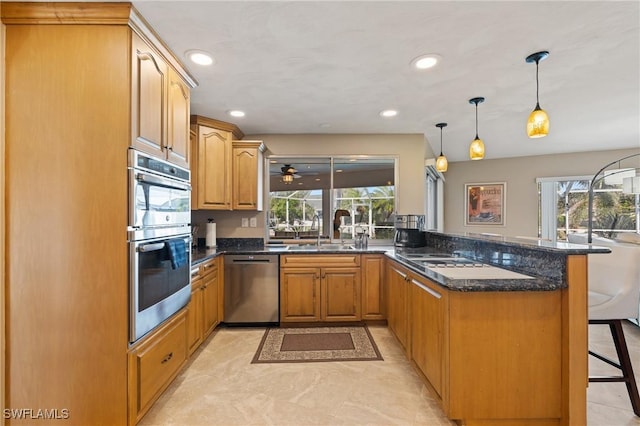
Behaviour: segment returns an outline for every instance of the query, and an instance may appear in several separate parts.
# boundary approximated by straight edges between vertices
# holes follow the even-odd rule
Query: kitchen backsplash
[[[216,223],[216,235],[218,239],[223,238],[258,238],[263,239],[265,235],[265,213],[253,211],[229,211],[207,210],[192,210],[192,225],[198,225],[197,238],[206,238],[206,224],[209,218],[213,218]],[[255,220],[256,227],[247,226],[242,228],[243,220],[246,218],[247,225],[251,225],[251,219]]]

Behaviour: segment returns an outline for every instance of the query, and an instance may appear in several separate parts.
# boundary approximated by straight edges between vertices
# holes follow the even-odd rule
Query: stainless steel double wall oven
[[[129,149],[128,179],[129,185],[129,223],[128,227],[130,300],[130,324],[129,341],[134,342],[153,329],[182,308],[189,302],[191,291],[190,285],[191,239],[190,171],[133,149]]]

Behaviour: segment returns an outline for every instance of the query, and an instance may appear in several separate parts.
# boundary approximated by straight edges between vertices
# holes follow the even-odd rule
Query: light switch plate
[[[251,217],[249,222],[250,222],[249,226],[254,228],[257,227],[257,219],[255,217]]]
[[[249,222],[248,218],[244,217],[246,218],[242,218],[242,222],[241,226],[244,228],[248,227],[249,226]]]

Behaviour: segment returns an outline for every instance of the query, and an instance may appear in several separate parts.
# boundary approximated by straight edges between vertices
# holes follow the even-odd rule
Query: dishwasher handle
[[[279,264],[278,259],[279,260],[277,255],[262,255],[259,254],[255,255],[235,255],[225,256],[225,263],[238,264]]]

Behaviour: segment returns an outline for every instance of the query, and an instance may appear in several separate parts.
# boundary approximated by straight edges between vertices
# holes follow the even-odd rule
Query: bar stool
[[[608,364],[621,370],[622,376],[589,376],[589,382],[625,382],[634,413],[640,417],[640,398],[622,326],[622,321],[631,318],[638,318],[640,309],[640,246],[629,244],[621,244],[610,240],[599,238],[592,238],[592,244],[598,246],[604,246],[610,248],[612,252],[608,254],[596,254],[588,255],[588,290],[589,324],[604,324],[609,325],[618,358],[618,362],[589,350],[590,355]],[[579,237],[568,235],[569,242],[584,243]]]

